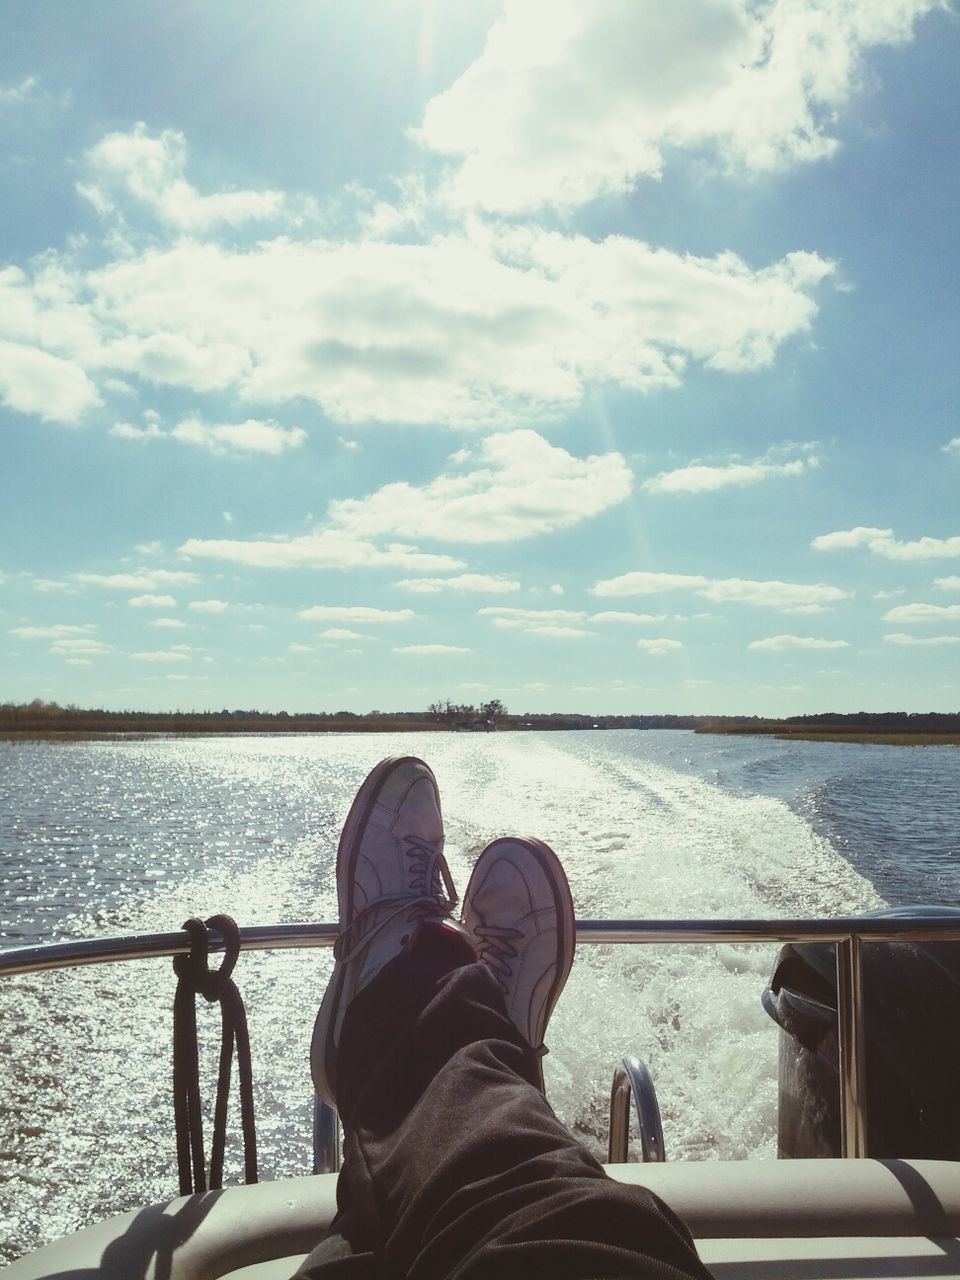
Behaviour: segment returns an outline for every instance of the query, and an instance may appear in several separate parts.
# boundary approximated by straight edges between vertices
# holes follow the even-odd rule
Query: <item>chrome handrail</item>
[[[915,941],[960,941],[960,917],[915,916],[906,918],[850,917],[823,919],[741,920],[730,919],[577,921],[577,942],[583,944],[699,944],[820,941],[835,944],[837,952],[837,998],[841,1112],[841,1154],[846,1157],[864,1157],[867,1145],[861,945],[868,942]],[[0,951],[0,978],[52,969],[181,954],[190,951],[190,935],[184,931],[57,943]],[[249,926],[240,930],[240,950],[332,947],[338,935],[338,926],[327,922],[284,925]],[[210,949],[219,950],[223,943],[211,930]]]
[[[625,1056],[614,1074],[611,1091],[608,1143],[608,1163],[625,1163],[628,1159],[630,1116],[629,1105],[632,1096],[637,1114],[642,1162],[664,1162],[666,1158],[661,1118],[655,1086],[646,1064],[634,1056]]]

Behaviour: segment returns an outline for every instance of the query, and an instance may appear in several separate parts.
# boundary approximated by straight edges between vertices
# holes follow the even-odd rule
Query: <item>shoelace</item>
[[[517,958],[518,954],[512,940],[523,938],[521,930],[504,926],[476,924],[473,929],[476,940],[476,948],[478,959],[490,969],[504,994],[508,993],[507,983],[512,975],[512,960]]]
[[[451,915],[459,899],[447,864],[441,852],[427,842],[412,834],[404,837],[406,847],[404,851],[410,862],[412,894],[385,895],[368,904],[338,937],[334,946],[334,959],[348,962],[368,945],[372,938],[400,914],[408,912],[411,923],[418,919]]]
[[[411,888],[417,893],[425,896],[432,895],[451,909],[457,904],[458,898],[447,863],[442,853],[429,843],[414,835],[404,836],[405,846],[404,851],[410,862],[411,876]]]
[[[477,924],[472,927],[476,945],[477,958],[488,967],[504,994],[509,995],[508,981],[512,976],[512,966],[510,962],[518,957],[518,952],[511,940],[523,938],[522,931],[504,926]],[[549,1052],[544,1043],[530,1046],[536,1058],[541,1058]]]

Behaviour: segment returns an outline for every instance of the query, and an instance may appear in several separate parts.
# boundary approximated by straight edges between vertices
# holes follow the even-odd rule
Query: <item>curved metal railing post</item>
[[[653,1080],[645,1064],[634,1056],[623,1057],[621,1066],[615,1070],[611,1092],[608,1155],[609,1163],[623,1163],[629,1159],[629,1103],[632,1095],[637,1114],[642,1162],[664,1162],[666,1158],[660,1112]]]

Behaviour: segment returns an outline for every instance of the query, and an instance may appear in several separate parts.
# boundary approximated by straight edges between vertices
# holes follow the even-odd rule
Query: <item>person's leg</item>
[[[431,769],[419,759],[409,757],[383,760],[372,770],[357,793],[344,825],[336,857],[340,934],[334,949],[335,965],[317,1016],[310,1053],[311,1071],[316,1092],[331,1106],[338,1107],[340,1077],[351,1073],[341,1066],[340,1042],[357,996],[375,981],[380,969],[402,951],[425,922],[458,936],[466,960],[474,961],[474,950],[463,941],[463,930],[450,919],[457,897],[442,853],[444,840],[439,794]],[[337,1187],[338,1217],[310,1260],[317,1275],[355,1277],[379,1274],[380,1219],[370,1185],[349,1178],[353,1161],[348,1157]],[[437,977],[451,968],[442,958],[444,947],[436,948],[441,962]]]
[[[379,1275],[424,1280],[530,1280],[534,1277],[706,1276],[686,1231],[670,1211],[646,1191],[610,1181],[598,1163],[555,1117],[538,1086],[539,1061],[506,1013],[503,995],[485,964],[465,962],[454,946],[440,941],[428,926],[357,998],[344,1020],[340,1050],[344,1084],[341,1103],[346,1137],[340,1195],[345,1211],[337,1232],[348,1237],[361,1220],[367,1233],[351,1242],[368,1250]],[[323,1247],[299,1273],[316,1280],[329,1276]]]
[[[431,884],[440,903],[439,807],[432,814],[420,762],[404,761],[380,765],[357,799],[340,845],[341,919],[346,941],[318,1019],[312,1058],[318,1090],[334,1102],[334,1078],[346,1134],[344,1166],[337,1191],[341,1212],[330,1234],[298,1274],[323,1279],[343,1274],[477,1277],[547,1271],[564,1276],[705,1275],[686,1233],[670,1212],[645,1192],[613,1183],[553,1115],[540,1090],[539,1055],[546,1023],[573,960],[573,912],[565,879],[553,852],[534,841],[498,841],[483,852],[471,880],[464,911],[465,932],[487,963],[473,963],[474,951],[447,921],[448,903],[421,924],[412,918],[401,931],[393,928],[407,847],[427,856],[423,831],[432,831]],[[377,888],[354,892],[341,883],[351,873]],[[418,778],[419,803],[410,807],[410,777]],[[412,816],[422,823],[419,835],[409,827]],[[384,791],[393,796],[393,807],[381,803]]]

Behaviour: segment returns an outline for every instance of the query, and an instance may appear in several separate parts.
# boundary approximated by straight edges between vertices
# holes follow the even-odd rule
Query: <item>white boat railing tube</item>
[[[835,944],[837,955],[837,1009],[842,1157],[864,1157],[867,1150],[867,1122],[863,1012],[862,946],[867,943],[905,941],[960,941],[960,918],[919,915],[908,917],[852,917],[828,919],[700,920],[581,920],[576,923],[578,944],[741,944],[767,942],[826,942]],[[0,950],[0,978],[41,971],[180,954],[190,951],[190,935],[184,931],[75,941]],[[248,926],[240,930],[240,950],[260,950],[331,947],[338,936],[338,925],[327,923]],[[210,950],[222,950],[222,941],[211,929]]]

